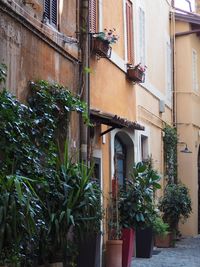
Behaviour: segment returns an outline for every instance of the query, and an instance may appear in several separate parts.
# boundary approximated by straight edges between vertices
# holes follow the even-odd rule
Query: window
[[[125,182],[125,172],[126,168],[125,159],[125,147],[124,145],[119,138],[116,137],[115,140],[114,144],[115,150],[115,167],[116,175],[118,179],[119,183],[119,185],[123,186]]]
[[[131,2],[128,0],[126,0],[126,21],[127,39],[127,59],[128,63],[133,63],[133,31],[133,11],[132,2]]]
[[[192,52],[192,86],[194,91],[198,91],[198,83],[197,68],[198,70],[197,66],[198,68],[197,63],[197,53],[194,49]]]
[[[139,61],[144,67],[145,65],[145,15],[144,11],[140,8],[139,9]]]
[[[98,30],[97,23],[97,17],[98,11],[97,4],[97,0],[89,0],[89,32],[94,33],[98,31],[97,28]]]
[[[143,135],[141,135],[141,159],[144,163],[148,158],[148,137]]]
[[[169,43],[167,43],[167,61],[166,59],[167,65],[167,99],[170,100],[171,100],[172,88],[172,67],[171,52],[171,47]]]
[[[59,0],[45,0],[44,3],[44,17],[49,21],[47,22],[56,27],[57,27],[57,19],[58,5],[57,1]]]

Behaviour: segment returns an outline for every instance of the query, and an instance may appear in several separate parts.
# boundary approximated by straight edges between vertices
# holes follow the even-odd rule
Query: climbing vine
[[[177,147],[178,139],[177,132],[176,128],[172,127],[166,124],[163,130],[164,134],[163,136],[164,148],[164,153],[165,169],[165,173],[168,183],[176,183],[177,181]]]
[[[15,173],[31,177],[36,177],[51,176],[56,164],[58,142],[63,142],[67,138],[67,134],[71,112],[75,111],[82,114],[85,122],[88,123],[89,119],[87,113],[87,105],[74,95],[66,88],[60,85],[48,83],[47,81],[40,81],[36,83],[32,82],[30,88],[31,86],[30,94],[27,100],[27,105],[20,103],[10,92],[5,89],[0,92],[0,170],[0,174],[7,175]],[[3,75],[0,75],[2,77],[1,81],[4,82]]]

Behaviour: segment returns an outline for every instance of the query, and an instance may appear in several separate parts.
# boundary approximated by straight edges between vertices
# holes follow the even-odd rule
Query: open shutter
[[[51,3],[51,21],[53,25],[57,26],[57,0],[52,0]]]
[[[44,7],[45,17],[49,19],[47,20],[50,20],[50,1],[49,0],[45,0],[44,3]]]
[[[89,0],[89,32],[93,33],[97,32],[97,0]]]
[[[127,36],[127,57],[128,63],[133,63],[133,15],[132,2],[131,2],[127,0],[126,3],[126,20]]]

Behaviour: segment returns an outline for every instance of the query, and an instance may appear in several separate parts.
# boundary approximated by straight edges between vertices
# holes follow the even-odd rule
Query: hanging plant
[[[165,175],[167,179],[168,183],[176,183],[177,181],[177,147],[178,139],[177,132],[176,128],[172,127],[168,125],[165,125],[165,127],[163,130],[164,134],[163,138],[164,146],[164,153],[165,171]]]

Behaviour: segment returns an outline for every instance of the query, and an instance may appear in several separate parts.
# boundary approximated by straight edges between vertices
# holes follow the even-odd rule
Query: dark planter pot
[[[137,68],[131,68],[127,69],[127,75],[128,79],[134,82],[139,83],[144,83],[145,79],[145,75],[144,71],[141,70]]]
[[[174,247],[175,243],[175,238],[174,234],[170,232],[169,234],[168,232],[168,234],[164,236],[156,235],[155,238],[155,246],[159,248],[165,248]]]
[[[148,258],[152,257],[153,245],[153,231],[151,227],[147,227],[149,228],[142,229],[138,228],[136,231],[136,257],[141,258]]]
[[[132,229],[125,228],[123,229],[122,230],[122,238],[123,242],[122,249],[122,267],[129,267],[131,266],[131,262],[133,254],[134,237],[135,231]]]
[[[81,267],[85,266],[90,267],[99,267],[100,265],[100,241],[101,237],[99,233],[98,235],[89,235],[85,236],[84,240],[79,243],[79,253],[77,267]]]
[[[92,49],[95,54],[100,57],[106,58],[110,58],[111,56],[112,49],[108,42],[101,39],[97,37],[93,37],[92,40]]]

